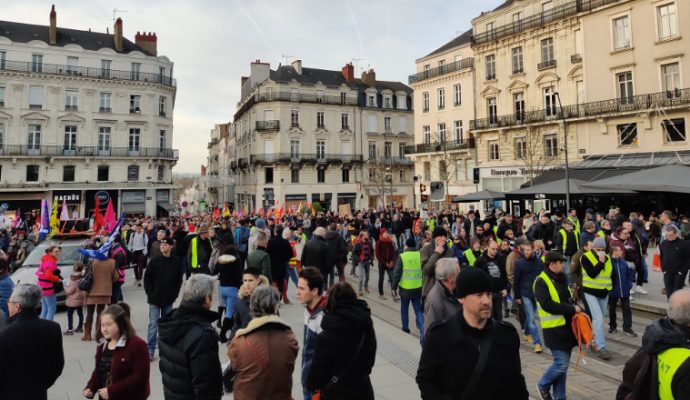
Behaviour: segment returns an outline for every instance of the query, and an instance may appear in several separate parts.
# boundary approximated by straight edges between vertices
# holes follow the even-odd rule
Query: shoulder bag
[[[494,331],[498,326],[494,326],[491,331],[480,343],[480,355],[472,374],[460,397],[461,400],[467,400],[471,399],[484,369],[485,369],[488,358],[493,340]]]

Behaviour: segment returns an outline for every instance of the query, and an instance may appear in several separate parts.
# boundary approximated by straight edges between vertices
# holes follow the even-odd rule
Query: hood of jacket
[[[339,235],[339,233],[335,231],[328,231],[326,234],[325,239],[327,242],[331,242],[337,240]]]
[[[246,288],[243,283],[243,285],[241,285],[238,291],[238,297],[242,299],[250,298],[250,294]],[[269,283],[267,277],[263,275],[260,275],[259,280],[259,284],[257,285],[269,285]]]
[[[321,326],[324,330],[331,329],[341,331],[357,333],[369,328],[373,325],[370,309],[365,301],[357,299],[339,301],[334,310],[329,312],[325,313],[322,321]]]
[[[198,304],[192,303],[187,301],[183,301],[178,308],[171,313],[161,318],[158,325],[161,340],[173,345],[179,342],[187,333],[193,325],[208,325],[219,318],[219,313],[206,309]]]
[[[250,334],[254,331],[267,326],[274,325],[278,325],[282,329],[291,329],[291,326],[286,322],[282,320],[279,316],[275,315],[270,315],[251,319],[249,323],[246,328],[238,329],[234,337],[238,337]]]
[[[676,347],[690,347],[690,328],[679,326],[667,318],[663,318],[656,321],[646,328],[645,332],[642,339],[642,347],[648,354],[657,354],[669,348]]]

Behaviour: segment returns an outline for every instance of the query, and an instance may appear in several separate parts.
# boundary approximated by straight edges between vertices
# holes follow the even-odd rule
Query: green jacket
[[[265,248],[263,247],[257,247],[256,250],[249,254],[247,260],[247,266],[257,268],[261,271],[262,275],[266,276],[266,277],[271,285],[273,281],[271,273],[271,268],[270,257]]]

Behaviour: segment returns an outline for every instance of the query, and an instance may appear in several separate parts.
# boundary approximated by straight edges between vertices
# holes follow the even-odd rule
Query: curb
[[[656,305],[634,302],[634,301],[630,303],[630,308],[635,310],[648,312],[660,315],[666,315],[667,311],[666,308],[657,306]]]

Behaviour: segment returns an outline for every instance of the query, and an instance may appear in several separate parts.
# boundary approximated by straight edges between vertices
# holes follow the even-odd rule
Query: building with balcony
[[[349,204],[352,209],[395,203],[407,207],[412,206],[414,164],[405,157],[405,148],[414,141],[412,103],[412,89],[403,83],[377,80],[375,70],[363,71],[361,79],[355,78],[353,64],[348,64],[339,71],[303,67],[299,60],[272,70],[269,64],[258,61],[251,64],[251,74],[241,80],[242,97],[233,121],[235,158],[230,163],[230,170],[235,180],[235,206],[249,211],[276,204],[290,206],[319,202],[324,209],[336,210],[340,204]]]
[[[474,119],[474,59],[471,44],[472,31],[468,30],[429,54],[416,61],[416,73],[410,76],[408,81],[414,90],[415,130],[415,145],[406,147],[406,153],[415,163],[415,174],[421,183],[430,188],[429,181],[441,181],[447,185],[446,192],[448,200],[455,195],[460,195],[475,191],[476,187],[473,183],[473,172],[476,158],[473,141],[469,134],[469,122]],[[418,196],[421,206],[426,207],[431,205]],[[429,195],[429,189],[427,191],[420,194]]]
[[[40,208],[41,198],[66,198],[71,217],[90,217],[97,197],[103,209],[111,198],[116,212],[123,211],[130,214],[165,215],[171,210],[172,169],[178,159],[178,151],[172,149],[173,129],[173,110],[177,83],[172,78],[173,63],[166,57],[157,55],[157,35],[138,32],[134,43],[123,37],[121,18],[116,20],[112,35],[57,27],[55,7],[50,12],[50,23],[47,27],[0,20],[0,199],[9,204],[11,209],[21,208],[23,212]]]
[[[209,153],[207,163],[207,169],[205,177],[205,186],[208,191],[208,198],[209,206],[214,207],[223,207],[226,202],[231,206],[234,201],[234,187],[235,183],[232,167],[232,163],[236,164],[234,157],[234,131],[232,123],[215,124],[210,134],[211,139],[208,145],[208,149]]]

